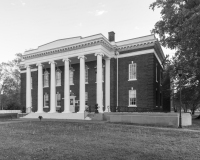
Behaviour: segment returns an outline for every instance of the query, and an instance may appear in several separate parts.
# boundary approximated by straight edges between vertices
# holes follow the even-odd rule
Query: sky
[[[79,36],[84,37],[101,33],[106,37],[108,37],[108,32],[113,31],[115,32],[115,41],[120,41],[143,36],[151,34],[151,32],[156,22],[160,20],[160,9],[153,10],[149,9],[149,5],[156,0],[0,0],[0,62],[6,62],[15,58],[15,53],[23,53],[27,50],[36,48],[39,46],[55,40]],[[163,49],[164,53],[172,56],[174,52],[168,49]]]

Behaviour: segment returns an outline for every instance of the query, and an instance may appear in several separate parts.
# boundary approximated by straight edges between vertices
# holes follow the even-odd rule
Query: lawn
[[[54,160],[63,159],[82,159],[86,160],[107,159],[112,159],[116,160],[119,159],[132,160],[136,159],[147,160],[157,160],[167,159],[171,160],[176,159],[186,159],[190,160],[195,159],[199,159],[200,155],[200,132],[177,131],[173,129],[165,129],[163,130],[155,128],[140,127],[132,125],[128,125],[105,123],[92,123],[88,121],[82,122],[56,121],[22,121],[24,122],[10,123],[0,123],[0,159],[6,159],[10,160],[17,159],[23,160],[36,159],[40,160],[45,159],[56,159]]]

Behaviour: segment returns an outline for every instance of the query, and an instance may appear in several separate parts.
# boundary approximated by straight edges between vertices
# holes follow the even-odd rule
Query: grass
[[[63,159],[63,160],[70,159],[82,159],[86,160],[107,159],[113,159],[115,160],[120,159],[130,160],[139,159],[143,160],[182,159],[186,159],[190,160],[195,159],[199,159],[200,155],[200,132],[190,132],[170,130],[162,130],[155,128],[145,128],[132,125],[115,124],[107,123],[92,123],[87,121],[83,122],[55,121],[41,121],[25,121],[17,123],[0,123],[0,159],[6,159],[11,160],[18,159],[23,160],[36,159],[40,160],[45,159],[56,159],[54,160]]]

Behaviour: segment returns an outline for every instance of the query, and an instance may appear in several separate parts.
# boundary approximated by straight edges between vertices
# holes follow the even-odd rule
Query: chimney
[[[112,30],[111,32],[108,32],[108,38],[110,42],[115,42],[115,34]]]

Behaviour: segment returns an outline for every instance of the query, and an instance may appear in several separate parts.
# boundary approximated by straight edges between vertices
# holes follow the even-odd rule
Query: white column
[[[69,64],[70,60],[68,59],[63,59],[65,68],[64,71],[65,69],[64,73],[65,71],[64,76],[64,111],[61,113],[70,113],[70,88],[69,73]]]
[[[26,113],[30,113],[31,109],[31,71],[30,66],[26,66]]]
[[[80,108],[78,113],[84,113],[85,109],[85,61],[86,57],[84,56],[79,56],[78,59],[80,59],[80,80],[79,78],[80,83],[79,96],[80,104]]]
[[[44,98],[43,91],[43,66],[40,62],[38,65],[37,63],[38,69],[38,108],[37,113],[42,113],[43,111],[43,96]]]
[[[56,62],[52,61],[48,63],[51,64],[51,81],[50,96],[50,112],[48,113],[55,113],[56,111],[56,84],[55,79],[56,81],[55,76],[55,63]]]
[[[110,112],[110,58],[106,58],[105,61],[105,112]],[[109,111],[108,109],[109,106]]]
[[[104,54],[100,53],[96,53],[95,56],[97,56],[97,103],[99,108],[99,112],[102,113],[103,113],[103,101],[102,88],[103,90],[102,85],[103,87],[102,82],[102,56],[104,56]]]

